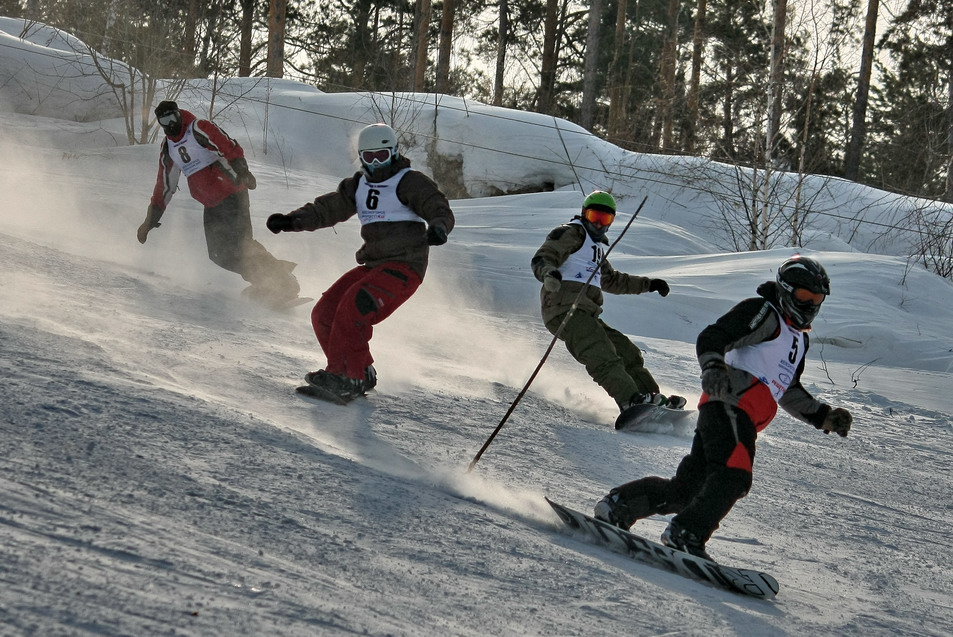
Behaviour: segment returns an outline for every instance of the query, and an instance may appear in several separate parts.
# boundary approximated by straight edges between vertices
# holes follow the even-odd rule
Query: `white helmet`
[[[399,157],[397,133],[389,126],[382,123],[377,123],[366,127],[360,132],[358,140],[358,153],[362,164],[367,171],[372,172],[391,165],[393,159]]]

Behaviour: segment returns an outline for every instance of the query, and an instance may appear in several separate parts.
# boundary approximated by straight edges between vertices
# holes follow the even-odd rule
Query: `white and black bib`
[[[425,220],[420,217],[410,208],[401,202],[397,195],[397,186],[405,174],[411,169],[405,168],[383,182],[368,182],[365,175],[361,175],[356,191],[356,207],[361,224],[384,222],[413,221],[425,223]]]
[[[569,224],[575,224],[583,227],[585,239],[582,245],[577,251],[573,252],[559,268],[563,281],[570,280],[585,283],[595,271],[590,284],[597,287],[601,287],[601,269],[597,269],[605,253],[605,245],[592,239],[580,220],[575,219]]]
[[[216,162],[221,158],[220,154],[204,147],[196,140],[193,129],[196,122],[194,121],[187,129],[181,140],[174,142],[168,139],[166,140],[170,157],[179,169],[188,177]]]
[[[765,311],[775,311],[781,328],[779,335],[773,340],[732,350],[726,353],[725,360],[730,365],[748,372],[769,387],[775,400],[779,400],[787,390],[794,378],[797,369],[804,356],[805,336],[803,332],[792,327],[785,322],[775,307],[766,304]]]

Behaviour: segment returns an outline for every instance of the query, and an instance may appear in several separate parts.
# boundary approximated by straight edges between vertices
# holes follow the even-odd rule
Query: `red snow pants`
[[[373,332],[373,326],[383,321],[412,296],[422,282],[421,278],[408,264],[400,262],[389,262],[372,268],[359,266],[342,275],[322,296],[313,309],[311,316],[313,329],[328,361],[327,372],[362,380],[365,376],[365,369],[373,363],[369,347]]]

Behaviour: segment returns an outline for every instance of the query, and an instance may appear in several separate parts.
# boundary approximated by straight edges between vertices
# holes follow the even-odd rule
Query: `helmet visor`
[[[811,305],[816,306],[820,306],[826,298],[826,295],[814,292],[806,288],[795,288],[792,295],[795,302],[802,306]]]
[[[179,121],[179,113],[176,111],[172,111],[163,114],[157,118],[160,125],[164,127],[167,127]]]
[[[616,215],[607,211],[594,208],[586,208],[583,212],[583,218],[593,224],[605,227],[611,225]]]
[[[362,162],[367,165],[380,164],[386,164],[392,157],[392,152],[390,148],[382,148],[384,149],[366,150],[361,151],[360,156]]]

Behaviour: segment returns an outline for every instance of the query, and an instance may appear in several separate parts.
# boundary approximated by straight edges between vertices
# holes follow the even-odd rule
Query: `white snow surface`
[[[645,208],[609,258],[622,271],[668,279],[671,295],[607,296],[605,319],[637,341],[663,389],[697,399],[699,387],[693,340],[699,331],[768,278],[792,250],[724,253],[702,221],[710,201],[672,175],[690,174],[698,160],[629,154],[552,117],[493,108],[446,96],[327,94],[289,81],[229,80],[245,93],[215,117],[245,147],[260,187],[251,194],[256,237],[278,257],[296,261],[303,294],[316,297],[353,263],[359,241],[357,220],[314,233],[270,235],[263,221],[332,189],[355,168],[352,138],[381,105],[397,104],[393,122],[417,141],[406,148],[418,169],[451,157],[463,162],[463,182],[474,195],[518,184],[553,182],[555,192],[454,200],[457,226],[446,245],[434,249],[426,283],[408,303],[375,330],[372,348],[381,380],[375,392],[347,407],[316,404],[293,394],[303,373],[326,363],[310,328],[308,305],[279,314],[243,303],[241,278],[216,267],[206,258],[200,206],[181,190],[145,246],[134,239],[154,184],[158,146],[125,146],[114,108],[70,102],[67,83],[47,91],[25,90],[52,81],[38,60],[71,59],[61,37],[27,43],[16,20],[3,19],[2,72],[18,81],[0,83],[0,519],[0,635],[953,635],[951,459],[953,285],[905,261],[900,237],[867,253],[856,239],[866,230],[820,224],[813,250],[831,274],[834,289],[816,324],[804,384],[820,398],[855,414],[850,437],[828,436],[783,414],[759,438],[753,489],[726,518],[708,548],[722,562],[771,572],[782,588],[771,603],[741,597],[605,550],[562,527],[543,497],[586,511],[611,487],[647,474],[670,476],[690,445],[692,431],[614,432],[615,405],[559,345],[473,472],[466,466],[516,398],[551,341],[538,316],[538,287],[528,262],[549,231],[578,212],[584,189],[612,188],[628,214],[648,195]],[[849,184],[825,184],[825,207],[851,218],[885,219],[874,202],[906,200]],[[205,116],[212,98],[205,83],[194,83],[179,101]],[[655,539],[666,523],[657,516],[632,529]],[[617,237],[629,215],[621,213],[609,236]],[[441,160],[426,149],[434,138]]]

